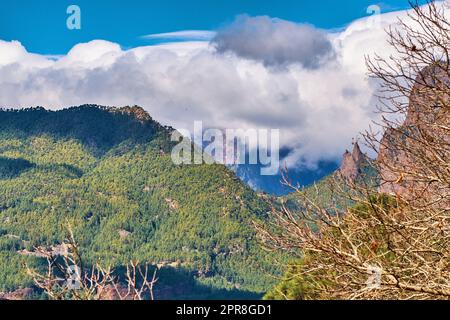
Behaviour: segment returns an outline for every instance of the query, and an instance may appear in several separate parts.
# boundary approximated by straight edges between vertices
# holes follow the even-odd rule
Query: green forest
[[[0,111],[0,292],[34,286],[24,269],[25,264],[38,267],[45,264],[45,260],[31,254],[35,247],[44,246],[49,247],[61,244],[65,236],[64,224],[71,225],[85,261],[89,264],[99,263],[120,270],[130,259],[161,266],[155,297],[164,299],[192,298],[259,298],[273,286],[276,279],[272,276],[281,274],[279,258],[263,250],[258,243],[252,222],[266,220],[270,209],[269,197],[256,193],[238,179],[233,172],[222,165],[174,165],[170,158],[172,128],[161,126],[139,107],[114,108],[86,105],[54,112],[40,108]]]

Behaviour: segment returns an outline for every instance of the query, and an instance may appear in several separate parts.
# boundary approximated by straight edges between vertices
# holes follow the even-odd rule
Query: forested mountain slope
[[[87,105],[54,112],[41,109],[0,111],[0,291],[8,291],[33,285],[24,272],[24,262],[34,265],[44,261],[23,252],[32,251],[35,246],[56,246],[64,239],[64,224],[71,224],[86,261],[92,264],[98,261],[119,269],[131,259],[162,266],[156,298],[212,298],[258,297],[274,283],[269,274],[278,273],[278,267],[267,253],[262,251],[256,242],[251,220],[265,219],[269,208],[267,201],[241,182],[232,172],[222,165],[177,166],[172,163],[170,156],[170,136],[172,129],[159,125],[139,106],[118,109]]]

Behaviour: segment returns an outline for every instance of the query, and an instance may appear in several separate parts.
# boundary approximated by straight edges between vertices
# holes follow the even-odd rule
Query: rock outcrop
[[[377,160],[381,181],[380,192],[410,198],[414,197],[414,193],[436,193],[438,189],[442,191],[442,185],[430,184],[426,177],[435,174],[432,169],[436,159],[435,151],[442,154],[441,160],[449,155],[450,138],[447,131],[440,127],[448,127],[450,120],[450,113],[448,109],[450,98],[448,94],[449,76],[440,66],[427,67],[420,73],[412,90],[405,121],[401,126],[387,129],[381,143]]]
[[[127,106],[120,108],[116,109],[116,111],[125,114],[132,116],[142,123],[151,121],[153,120],[152,118],[147,111],[145,111],[142,107],[136,106]]]
[[[360,177],[363,172],[363,168],[368,164],[368,159],[366,155],[362,153],[358,143],[356,142],[353,147],[353,151],[351,152],[347,150],[343,156],[342,164],[339,170],[340,175],[347,181],[352,183],[356,181]]]

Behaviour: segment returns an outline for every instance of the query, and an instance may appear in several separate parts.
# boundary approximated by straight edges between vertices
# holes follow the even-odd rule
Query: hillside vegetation
[[[252,220],[264,220],[269,210],[267,201],[244,185],[232,172],[221,165],[175,166],[170,159],[170,136],[172,129],[160,125],[139,107],[117,109],[88,105],[54,112],[38,109],[0,111],[0,291],[9,291],[33,285],[24,273],[24,263],[39,265],[44,262],[30,253],[38,246],[57,246],[65,237],[63,225],[70,222],[85,259],[90,264],[98,262],[119,269],[131,259],[161,266],[158,298],[253,298],[261,296],[274,283],[269,274],[279,273],[271,256],[261,250],[255,239],[255,232],[251,225]]]

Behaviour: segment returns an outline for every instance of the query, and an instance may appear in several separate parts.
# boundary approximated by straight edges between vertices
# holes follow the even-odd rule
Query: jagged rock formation
[[[341,166],[339,170],[340,175],[347,181],[353,183],[360,177],[363,172],[364,167],[368,164],[368,159],[366,155],[362,153],[362,152],[357,141],[354,145],[353,151],[351,152],[347,150],[343,156],[343,160]]]

